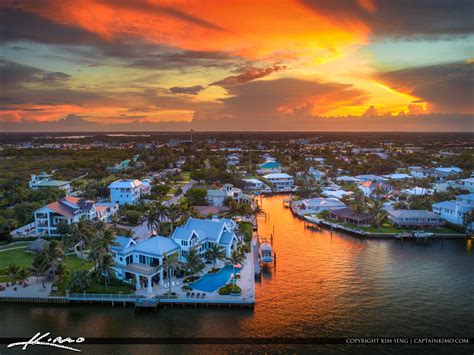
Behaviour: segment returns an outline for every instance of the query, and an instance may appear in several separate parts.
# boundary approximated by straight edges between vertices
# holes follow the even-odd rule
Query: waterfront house
[[[444,221],[441,217],[436,214],[426,210],[388,210],[388,217],[392,223],[396,226],[401,228],[408,227],[415,227],[426,228],[437,227],[443,225]]]
[[[257,192],[271,192],[271,190],[269,186],[263,182],[257,179],[253,178],[243,178],[245,179],[241,179],[245,182],[246,189]]]
[[[269,181],[272,185],[272,191],[275,192],[287,192],[292,191],[292,190],[294,186],[294,179],[291,175],[284,173],[273,173],[265,175],[262,177]]]
[[[335,198],[312,198],[302,200],[292,201],[290,206],[293,212],[301,216],[311,214],[315,214],[319,213],[323,211],[329,211],[347,207],[344,203]]]
[[[170,238],[155,236],[143,241],[138,242],[131,238],[120,236],[115,239],[115,244],[110,248],[115,262],[114,270],[119,280],[127,280],[135,283],[137,289],[146,286],[148,294],[152,292],[152,286],[158,283],[162,284],[167,278],[167,270],[163,269],[163,257],[176,253],[182,262],[186,262],[187,256],[191,248],[195,248],[204,260],[206,252],[212,245],[216,244],[223,248],[226,257],[230,257],[232,251],[236,250],[238,243],[238,238],[235,232],[238,226],[234,220],[214,218],[210,219],[198,219],[190,217],[184,225],[176,228]]]
[[[110,197],[111,201],[120,205],[131,204],[136,204],[140,202],[141,197],[149,194],[151,190],[151,185],[150,187],[149,181],[140,181],[136,179],[122,179],[113,182],[109,186],[110,193]]]
[[[50,177],[52,176],[43,172],[37,175],[32,174],[29,183],[29,188],[33,190],[50,187],[62,189],[67,193],[71,193],[71,186],[69,181],[55,180]]]
[[[96,213],[95,201],[87,200],[83,198],[68,196],[66,197],[42,207],[34,212],[36,234],[40,235],[55,236],[60,236],[57,230],[59,224],[64,223],[70,225],[78,222],[82,217],[91,220],[96,220]]]
[[[372,218],[369,214],[363,213],[358,213],[354,211],[350,208],[346,207],[346,208],[335,209],[330,211],[328,217],[345,223],[349,223],[361,226],[367,226],[371,224]]]
[[[445,201],[433,204],[432,207],[432,211],[447,221],[451,223],[461,225],[465,225],[465,215],[469,212],[474,209],[474,192],[469,194],[461,195],[456,196],[454,200]],[[473,223],[472,222],[468,227],[468,229],[473,229]]]
[[[233,186],[232,184],[224,184],[221,189],[211,189],[207,191],[207,203],[212,206],[220,207],[224,205],[224,201],[228,198],[232,198],[234,200],[238,203],[246,203],[251,204],[251,199],[249,195],[243,194],[242,190]]]
[[[281,164],[275,161],[271,160],[269,160],[260,165],[257,170],[257,173],[261,175],[273,173],[281,173],[282,169]]]

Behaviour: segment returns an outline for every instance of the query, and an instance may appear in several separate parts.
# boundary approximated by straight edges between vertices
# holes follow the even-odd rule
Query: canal
[[[0,304],[0,337],[27,337],[40,331],[65,336],[104,337],[266,337],[278,339],[284,337],[333,337],[366,336],[418,337],[429,336],[458,337],[474,336],[474,254],[469,240],[436,240],[424,242],[385,240],[365,240],[326,230],[313,230],[306,228],[301,220],[293,217],[289,209],[283,207],[283,196],[262,198],[261,202],[267,217],[259,217],[259,233],[268,238],[275,231],[273,242],[277,258],[277,266],[263,271],[262,280],[256,285],[256,305],[254,310],[201,308],[177,308],[135,313],[135,309],[95,305],[52,306],[8,304]],[[311,351],[325,353],[392,353],[397,350],[406,353],[420,353],[420,349],[397,345],[393,347],[385,346],[327,345],[289,345],[279,346],[269,345],[245,346],[245,350],[268,351]],[[117,354],[186,352],[205,353],[211,350],[210,345],[161,345],[157,347],[146,345],[82,345],[83,353],[113,353]],[[432,353],[458,352],[471,354],[474,350],[468,346],[447,345],[443,346],[424,346],[422,350]],[[242,349],[236,345],[219,345],[211,348],[219,353]],[[1,355],[19,352],[10,350],[0,350]],[[31,353],[41,353],[39,349],[31,348]]]

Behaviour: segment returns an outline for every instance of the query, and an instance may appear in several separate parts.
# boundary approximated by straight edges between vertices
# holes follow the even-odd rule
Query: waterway
[[[276,267],[264,270],[261,281],[256,284],[256,307],[252,310],[203,308],[178,308],[136,313],[132,307],[127,308],[96,305],[51,306],[15,304],[0,304],[0,337],[26,337],[41,331],[63,336],[104,337],[264,337],[332,337],[365,336],[422,337],[430,336],[459,337],[474,337],[474,253],[471,240],[434,240],[426,242],[383,240],[365,240],[327,230],[316,231],[306,228],[301,220],[293,217],[289,209],[283,207],[283,196],[262,198],[261,203],[268,217],[259,217],[259,233],[268,238],[274,232],[273,244],[277,255]],[[158,353],[188,353],[231,352],[240,350],[298,352],[387,354],[392,353],[474,353],[473,347],[464,345],[426,346],[415,348],[411,346],[303,345],[268,345],[254,346],[221,345],[217,346],[203,345],[82,345],[83,353],[113,354]],[[21,353],[1,346],[0,354]],[[31,348],[30,353],[45,353],[43,349]]]

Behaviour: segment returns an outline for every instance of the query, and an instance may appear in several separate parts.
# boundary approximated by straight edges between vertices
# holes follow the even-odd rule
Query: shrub
[[[199,276],[188,276],[190,277],[186,277],[183,282],[186,283],[188,283],[196,281],[198,278],[199,280]]]
[[[83,292],[87,290],[91,285],[91,277],[88,272],[89,271],[82,270],[80,271],[76,271],[72,273],[68,284],[68,288],[71,292],[75,293],[76,292]]]
[[[211,268],[208,273],[211,274],[219,272],[221,269],[219,268]]]
[[[193,289],[191,286],[187,285],[183,285],[181,289],[183,290],[181,291],[192,291]]]
[[[238,285],[226,284],[225,286],[219,289],[219,294],[222,295],[239,294],[241,293],[241,289]]]

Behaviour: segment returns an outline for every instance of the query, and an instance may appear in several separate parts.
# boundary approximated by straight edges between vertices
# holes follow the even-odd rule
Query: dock
[[[256,279],[260,279],[261,277],[261,268],[259,260],[259,238],[254,236],[251,243],[252,247],[253,260],[254,266],[254,274]]]

